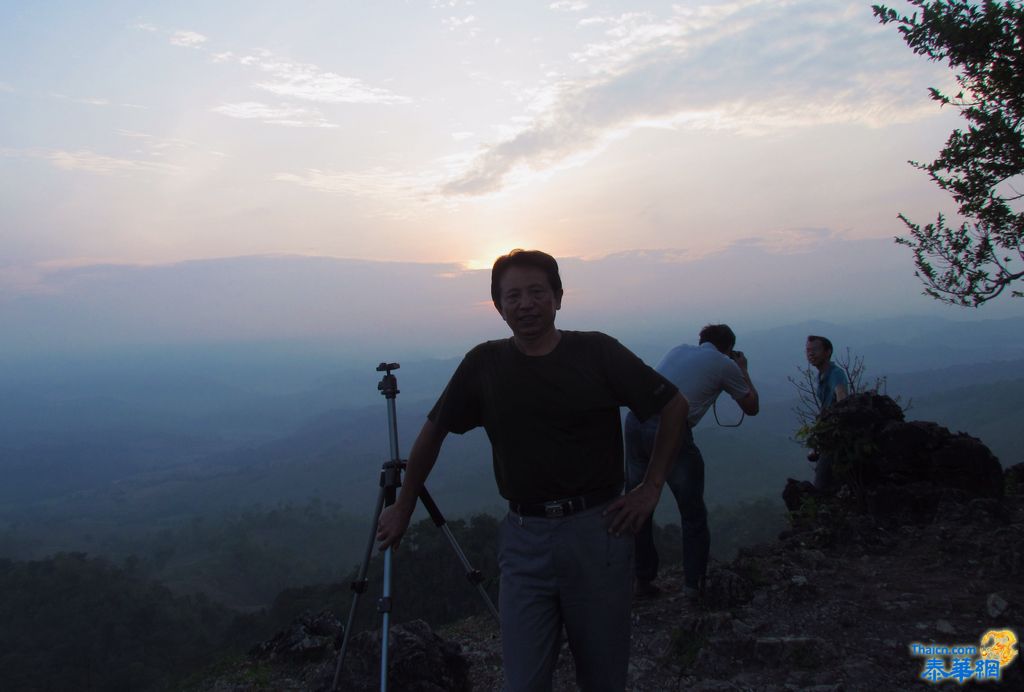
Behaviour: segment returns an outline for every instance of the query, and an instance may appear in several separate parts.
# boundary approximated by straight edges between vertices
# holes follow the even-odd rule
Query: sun
[[[472,259],[462,262],[463,268],[469,271],[472,271],[488,269],[492,267],[494,260],[476,259]]]
[[[495,245],[488,247],[486,251],[479,253],[477,257],[461,262],[463,268],[470,271],[479,270],[490,269],[497,258],[507,253],[516,248],[529,249],[531,246],[521,241],[511,241],[500,245]]]

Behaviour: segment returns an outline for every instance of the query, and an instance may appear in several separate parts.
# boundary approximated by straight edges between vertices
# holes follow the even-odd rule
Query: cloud
[[[73,262],[50,263],[21,267],[0,265],[0,321],[6,328],[0,351],[11,353],[64,349],[80,353],[83,347],[181,343],[223,343],[224,339],[302,339],[330,334],[336,348],[380,352],[402,343],[446,357],[464,352],[469,344],[501,336],[502,324],[487,300],[487,270],[467,270],[453,263],[383,262],[289,256],[252,256],[144,266]],[[920,295],[921,286],[908,268],[909,259],[886,239],[850,240],[821,231],[824,239],[805,254],[776,254],[743,244],[732,244],[711,255],[689,256],[676,250],[629,251],[592,259],[558,256],[568,294],[558,319],[564,329],[599,329],[629,340],[638,338],[656,345],[681,329],[692,334],[709,321],[728,322],[748,335],[752,330],[835,316],[838,304],[846,321],[914,313],[949,317],[948,308]],[[1020,325],[1019,311],[1004,303],[986,318],[1012,317]],[[359,300],[317,300],[323,296],[358,296]],[[836,258],[843,258],[844,272],[835,272]],[[1002,351],[1019,351],[1019,338]]]
[[[462,31],[468,34],[470,38],[475,38],[480,32],[477,18],[473,15],[468,15],[464,17],[457,17],[453,16],[442,20],[442,24],[451,32]]]
[[[587,9],[588,3],[581,0],[560,0],[550,4],[549,8],[556,11],[575,12],[581,11]]]
[[[449,17],[443,20],[442,19],[442,24],[450,30],[456,30],[460,28],[469,26],[477,21],[476,17],[472,15],[468,15],[465,17]]]
[[[175,165],[158,162],[108,156],[89,150],[79,150],[75,151],[47,149],[0,149],[0,157],[40,159],[50,162],[54,167],[67,171],[83,171],[96,174],[105,175],[128,172],[179,173],[184,169]],[[150,137],[141,133],[127,133],[121,132],[125,136],[143,138]]]
[[[436,190],[443,178],[443,174],[431,173],[410,173],[379,168],[356,172],[340,172],[309,169],[301,174],[281,173],[274,177],[276,181],[291,183],[323,192],[351,195],[384,202],[390,211],[385,215],[405,217],[410,216],[409,212],[394,212],[399,209],[407,209],[411,203],[429,204],[437,201]]]
[[[180,30],[173,33],[170,37],[169,42],[173,45],[181,47],[196,48],[207,42],[208,38],[203,35],[193,31]]]
[[[750,236],[737,239],[730,244],[730,248],[753,248],[761,250],[770,255],[783,255],[804,254],[815,251],[827,243],[837,243],[849,240],[842,232],[828,228],[793,228],[778,230],[766,235],[758,236]]]
[[[59,294],[59,288],[46,284],[44,280],[44,274],[39,268],[31,266],[0,266],[0,294],[10,298],[17,294]]]
[[[105,175],[128,172],[148,172],[171,173],[180,172],[180,167],[162,163],[110,157],[87,150],[72,151],[58,150],[52,150],[33,154],[51,162],[54,166],[63,170],[71,171],[76,170]]]
[[[435,159],[416,170],[379,166],[366,170],[348,171],[309,169],[299,172],[281,172],[274,176],[275,181],[297,185],[324,193],[357,197],[379,204],[376,208],[363,211],[378,217],[393,219],[413,219],[425,209],[430,207],[457,208],[461,202],[437,194],[441,185],[458,171],[465,168],[468,156],[464,154],[456,154]]]
[[[13,86],[6,82],[0,82],[0,93],[13,93],[16,91]]]
[[[328,121],[320,111],[286,105],[272,106],[257,102],[243,102],[239,103],[226,104],[213,108],[212,111],[229,117],[241,119],[255,119],[267,124],[297,127],[333,128],[338,126]]]
[[[234,62],[244,66],[257,68],[266,74],[267,78],[255,82],[252,86],[280,97],[325,103],[396,104],[410,103],[411,99],[396,94],[387,89],[372,86],[355,77],[351,77],[320,69],[317,65],[286,60],[267,50],[260,50],[246,54],[238,54],[232,51],[210,52],[210,60],[215,63]],[[170,36],[170,43],[177,46],[199,49],[208,41],[208,37],[193,31],[177,31]],[[273,118],[276,124],[300,126],[332,127],[332,125],[308,114],[302,117]],[[260,116],[234,115],[231,117],[256,117]],[[217,109],[226,108],[231,112],[232,106],[222,106]]]
[[[57,99],[65,100],[81,104],[97,106],[105,106],[110,105],[110,101],[108,99],[95,97],[72,97],[64,94],[56,93],[51,93],[50,96]]]
[[[177,152],[202,153],[212,156],[223,156],[218,152],[206,150],[196,142],[180,138],[162,137],[138,131],[120,129],[114,131],[118,136],[137,141],[140,147],[152,156],[163,156]]]
[[[256,82],[253,86],[278,96],[324,103],[351,103],[388,105],[410,103],[411,99],[396,94],[386,89],[369,86],[360,79],[322,70],[314,64],[292,62],[280,58],[269,51],[260,51],[240,56],[230,52],[215,53],[212,57],[215,62],[234,61],[244,66],[257,68],[268,75],[267,79]]]
[[[276,95],[325,103],[392,104],[409,103],[410,99],[397,95],[386,89],[368,86],[359,79],[321,70],[316,65],[282,61],[269,56],[258,57],[247,56],[240,60],[244,64],[255,64],[270,76],[269,80],[257,82],[255,86]]]
[[[549,84],[537,91],[544,106],[531,119],[500,140],[480,148],[466,169],[440,188],[444,195],[482,195],[500,190],[517,170],[548,171],[585,161],[613,139],[642,126],[726,130],[747,136],[829,124],[854,124],[871,127],[910,122],[936,114],[936,107],[924,96],[924,85],[936,70],[920,62],[909,68],[900,59],[913,60],[874,22],[868,9],[860,20],[842,6],[808,0],[739,0],[717,5],[676,5],[668,18],[657,18],[649,13],[632,13],[602,18],[603,38],[573,55],[583,75]]]

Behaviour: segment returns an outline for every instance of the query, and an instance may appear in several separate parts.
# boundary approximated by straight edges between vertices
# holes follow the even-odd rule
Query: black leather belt
[[[511,511],[522,516],[555,518],[567,516],[604,503],[619,495],[620,491],[616,489],[605,489],[583,495],[545,502],[533,503],[521,503],[509,502],[509,507]]]

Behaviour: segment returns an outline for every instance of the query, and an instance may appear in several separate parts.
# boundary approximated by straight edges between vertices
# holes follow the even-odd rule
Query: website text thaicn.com
[[[911,645],[911,654],[917,656],[974,656],[978,654],[978,646],[962,646],[924,645],[916,643]]]
[[[1018,654],[1018,639],[1014,630],[1004,629],[1002,630],[989,630],[982,635],[978,645],[963,644],[959,645],[913,643],[909,646],[911,655],[924,658],[922,669],[919,675],[920,679],[933,683],[951,681],[963,685],[969,680],[988,681],[1000,681],[1003,677],[1003,668],[1011,664]]]

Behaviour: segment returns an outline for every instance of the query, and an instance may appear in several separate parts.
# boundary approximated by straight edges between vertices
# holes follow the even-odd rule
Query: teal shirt
[[[830,360],[827,368],[823,372],[819,372],[817,394],[822,410],[825,410],[835,403],[835,391],[836,387],[842,385],[849,391],[849,383],[845,371]]]

